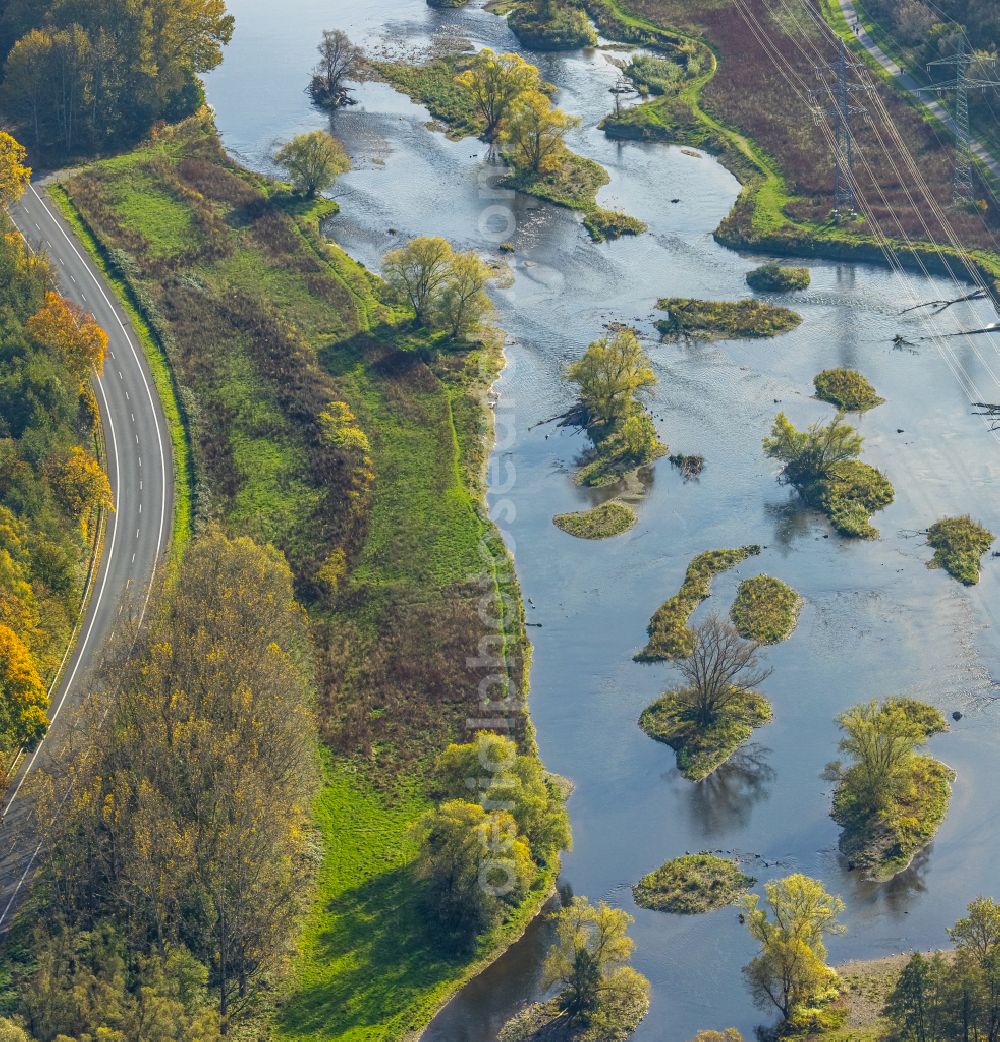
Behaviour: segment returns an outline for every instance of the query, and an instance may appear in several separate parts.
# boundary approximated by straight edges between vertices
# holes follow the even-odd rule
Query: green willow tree
[[[274,152],[273,160],[289,177],[294,191],[307,199],[311,199],[332,186],[338,177],[350,168],[350,161],[341,143],[330,134],[322,130],[316,130],[293,138]]]
[[[628,328],[598,339],[589,345],[583,357],[569,365],[566,372],[566,377],[578,387],[580,401],[586,409],[591,422],[600,425],[613,425],[621,423],[639,410],[641,398],[656,381],[651,365],[635,332]]]
[[[843,932],[838,919],[844,908],[843,900],[826,893],[819,881],[797,874],[765,885],[766,905],[761,908],[759,895],[749,895],[744,899],[745,919],[748,931],[760,945],[760,952],[743,970],[755,1002],[760,1008],[775,1007],[786,1021],[792,1017],[798,1007],[812,1003],[829,995],[836,985],[837,973],[826,964],[825,936]]]

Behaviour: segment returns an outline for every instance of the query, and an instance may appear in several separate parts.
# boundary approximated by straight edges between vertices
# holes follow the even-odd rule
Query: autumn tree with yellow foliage
[[[128,936],[133,961],[182,945],[208,970],[223,1031],[251,1006],[261,987],[284,967],[306,889],[308,825],[317,782],[316,737],[312,707],[310,647],[305,617],[294,597],[290,568],[277,550],[212,532],[191,543],[178,570],[158,588],[145,628],[115,644],[122,652],[106,664],[97,693],[81,712],[79,747],[70,751],[69,773],[75,781],[67,799],[66,776],[52,772],[44,781],[43,800],[61,808],[47,861],[48,895],[70,929],[85,929],[107,917]]]
[[[15,138],[8,133],[0,131],[0,204],[7,206],[19,200],[30,182],[31,168],[25,164],[26,150]]]
[[[43,735],[47,725],[47,694],[29,651],[15,632],[6,625],[0,624],[0,748],[9,753],[22,745],[32,745]]]
[[[513,105],[509,116],[502,125],[500,139],[516,166],[534,173],[546,173],[558,166],[561,155],[565,150],[565,139],[568,132],[581,121],[554,107],[545,95],[537,91],[530,91],[517,99]]]
[[[61,355],[70,370],[82,385],[88,379],[91,370],[102,371],[108,344],[108,334],[97,324],[92,315],[55,292],[47,292],[43,307],[30,318],[26,325],[26,332],[42,346]]]
[[[66,454],[49,462],[49,479],[60,502],[69,515],[80,523],[87,539],[87,518],[91,511],[97,509],[114,510],[114,498],[107,476],[96,459],[80,446],[75,446]]]
[[[0,688],[0,750],[11,750],[35,740],[45,728],[45,687],[55,676],[79,611],[90,551],[88,524],[96,507],[113,507],[109,482],[94,455],[96,408],[88,377],[102,362],[108,339],[91,317],[53,292],[54,274],[45,258],[31,254],[6,217],[0,214],[0,621],[6,665],[11,672]]]
[[[489,48],[483,48],[472,60],[469,66],[456,77],[456,83],[467,91],[477,112],[485,125],[483,137],[490,142],[496,138],[502,122],[508,117],[516,100],[527,92],[538,92],[542,86],[539,70],[515,53],[497,53]]]

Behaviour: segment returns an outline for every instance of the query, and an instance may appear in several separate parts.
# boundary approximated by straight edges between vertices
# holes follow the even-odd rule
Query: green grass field
[[[418,907],[411,826],[429,806],[421,782],[433,758],[477,710],[477,678],[467,665],[487,627],[476,612],[485,589],[496,605],[508,670],[517,691],[524,693],[528,654],[517,587],[504,549],[482,508],[482,474],[489,438],[482,395],[501,364],[498,342],[440,351],[430,338],[409,328],[408,317],[380,299],[378,281],[320,234],[318,221],[334,205],[296,201],[282,188],[237,166],[223,153],[209,117],[204,115],[164,132],[135,152],[87,167],[67,181],[60,201],[79,229],[92,235],[94,248],[142,325],[148,351],[162,345],[183,411],[172,418],[192,461],[194,524],[212,522],[277,546],[287,554],[314,625],[325,782],[315,813],[322,850],[314,900],[286,989],[277,997],[274,1034],[287,1040],[396,1040],[421,1027],[459,984],[525,928],[552,887],[551,871],[541,871],[527,900],[465,957],[441,951]],[[347,401],[371,444],[372,487],[351,493],[334,461],[317,449],[316,415],[331,400]],[[338,549],[346,554],[348,572],[333,595],[318,588],[317,570]],[[521,703],[516,723],[526,749],[533,745]]]

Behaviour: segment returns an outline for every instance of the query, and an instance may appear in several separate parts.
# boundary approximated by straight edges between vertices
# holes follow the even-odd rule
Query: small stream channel
[[[495,251],[501,223],[512,219],[514,284],[497,294],[499,322],[510,338],[497,406],[517,431],[513,443],[497,449],[514,486],[500,497],[533,629],[532,711],[544,764],[576,784],[570,807],[576,846],[564,859],[563,882],[575,892],[623,906],[634,916],[635,966],[653,982],[653,1004],[635,1042],[682,1042],[701,1028],[739,1027],[747,1036],[764,1017],[753,1008],[739,971],[754,949],[733,908],[686,919],[635,908],[629,886],[669,857],[706,848],[738,853],[760,882],[802,870],[845,899],[847,933],[829,943],[835,962],[945,945],[949,927],[973,896],[996,892],[1000,832],[995,825],[1000,727],[995,685],[1000,561],[986,560],[981,585],[969,590],[924,565],[930,554],[918,532],[943,515],[968,512],[1000,531],[1000,445],[970,413],[970,399],[997,400],[998,340],[983,337],[921,343],[913,352],[892,350],[892,334],[927,332],[902,306],[951,294],[947,283],[861,265],[811,262],[812,286],[786,301],[805,317],[799,330],[774,340],[679,346],[649,342],[659,383],[651,406],[660,434],[674,449],[707,457],[702,479],[685,483],[664,459],[658,463],[632,532],[599,545],[575,540],[552,526],[551,515],[600,501],[611,493],[580,490],[571,479],[582,436],[532,424],[569,404],[561,370],[611,321],[625,321],[649,333],[658,296],[736,299],[748,294],[743,275],[761,261],[715,245],[711,233],[737,196],[738,184],[715,160],[668,146],[610,142],[595,126],[609,110],[616,71],[601,49],[554,56],[526,54],[561,91],[557,103],[583,120],[570,146],[606,166],[613,179],[599,199],[648,221],[648,235],[603,246],[590,243],[575,214],[523,197],[492,211],[484,145],[472,140],[453,142],[427,128],[428,112],[383,84],[366,84],[332,123],[356,162],[334,191],[343,209],[328,231],[354,256],[376,270],[383,252],[414,235],[443,235],[460,247]],[[651,612],[678,589],[690,557],[704,549],[763,543],[764,555],[717,579],[706,610],[727,611],[739,580],[765,570],[800,590],[806,602],[794,637],[765,655],[775,671],[765,687],[776,717],[731,765],[700,786],[679,777],[671,750],[646,738],[636,725],[639,712],[674,680],[671,667],[634,664]],[[230,0],[239,27],[222,68],[208,78],[207,91],[226,145],[250,165],[264,166],[272,141],[328,123],[303,94],[321,30],[338,27],[367,44],[390,40],[418,53],[439,33],[506,50],[518,48],[504,21],[475,7],[436,13],[421,0]],[[931,750],[959,771],[951,811],[936,841],[906,874],[881,887],[862,883],[839,859],[823,765],[837,753],[836,715],[860,700],[894,694],[917,697],[965,715]],[[865,457],[893,480],[897,501],[875,517],[880,542],[846,542],[779,484],[760,444],[779,408],[799,426],[831,415],[830,407],[810,397],[813,375],[834,366],[858,367],[887,401],[857,422],[866,438]],[[490,1042],[508,1015],[535,994],[548,926],[536,922],[524,939],[454,999],[424,1035],[426,1042]],[[995,317],[983,306],[965,305],[940,320],[948,331]]]

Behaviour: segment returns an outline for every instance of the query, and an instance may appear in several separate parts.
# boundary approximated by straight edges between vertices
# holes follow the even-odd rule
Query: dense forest
[[[47,260],[32,255],[4,216],[0,239],[0,693],[0,755],[5,766],[18,746],[35,741],[45,729],[46,683],[52,679],[68,642],[80,604],[95,508],[111,505],[110,486],[94,455],[98,424],[97,403],[88,381],[91,368],[102,363],[107,337],[88,317],[51,290],[53,279]]]
[[[55,157],[97,152],[137,140],[157,121],[179,119],[196,111],[204,97],[198,74],[213,68],[222,60],[221,46],[232,37],[233,20],[220,0],[9,0],[0,5],[0,54],[5,56],[0,104],[5,115],[15,121],[25,143]]]
[[[20,920],[26,936],[25,956],[12,970],[19,1021],[39,1041],[100,1038],[122,1042],[209,1041],[225,1033],[232,1018],[255,1008],[262,990],[282,969],[295,936],[295,920],[308,893],[310,809],[318,777],[307,623],[293,595],[291,571],[278,551],[211,531],[190,545],[180,565],[155,593],[151,619],[106,661],[94,693],[82,707],[63,763],[36,781],[41,818],[54,820],[41,883],[33,890],[33,914]],[[0,1038],[26,1039],[20,1026],[0,1020]]]

